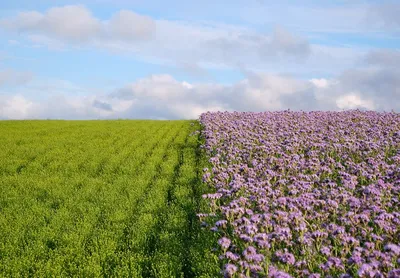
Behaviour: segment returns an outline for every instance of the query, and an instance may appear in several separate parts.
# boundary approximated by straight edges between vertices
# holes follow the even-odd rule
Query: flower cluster
[[[363,112],[356,110],[341,112],[297,112],[287,111],[256,113],[222,112],[201,114],[200,120],[203,127],[202,135],[206,141],[203,147],[210,157],[211,169],[204,169],[203,180],[215,188],[215,193],[204,195],[209,201],[213,216],[206,218],[212,230],[219,234],[219,256],[225,277],[400,277],[400,114],[394,113]]]

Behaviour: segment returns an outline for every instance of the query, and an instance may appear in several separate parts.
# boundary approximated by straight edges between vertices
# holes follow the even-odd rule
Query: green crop
[[[201,229],[196,213],[205,209],[201,196],[208,189],[201,181],[202,174],[201,170],[206,163],[200,151],[198,135],[190,135],[200,128],[197,121],[136,121],[119,120],[111,121],[0,121],[0,276],[11,277],[72,277],[216,277],[219,269],[211,249],[215,237],[206,230]]]

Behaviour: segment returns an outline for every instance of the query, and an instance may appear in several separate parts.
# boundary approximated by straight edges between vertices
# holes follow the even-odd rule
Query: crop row
[[[27,277],[63,276],[96,277],[102,276],[133,277],[167,277],[194,276],[213,277],[212,270],[217,271],[216,264],[210,264],[212,236],[200,230],[196,215],[203,205],[201,195],[206,188],[201,182],[202,173],[197,171],[203,161],[198,150],[198,137],[189,135],[199,127],[196,122],[182,121],[94,121],[90,122],[48,121],[1,122],[0,142],[6,151],[0,153],[0,276]]]

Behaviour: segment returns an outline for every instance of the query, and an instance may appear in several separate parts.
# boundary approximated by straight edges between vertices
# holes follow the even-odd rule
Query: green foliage
[[[200,128],[196,121],[1,121],[0,126],[0,194],[0,276],[19,277],[71,277],[218,277],[219,266],[215,263],[211,249],[214,239],[211,233],[201,229],[196,215],[204,205],[201,196],[208,189],[201,181],[201,170],[205,162],[199,150],[199,137],[189,135]]]

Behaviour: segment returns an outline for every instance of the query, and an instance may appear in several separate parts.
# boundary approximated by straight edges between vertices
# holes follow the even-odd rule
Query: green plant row
[[[199,150],[199,137],[191,134],[200,128],[196,121],[6,121],[0,122],[0,142],[4,151],[0,152],[0,276],[9,277],[168,277],[216,277],[219,269],[211,249],[214,239],[213,234],[201,229],[196,213],[204,209],[201,197],[208,189],[201,181],[201,170],[206,162]]]

